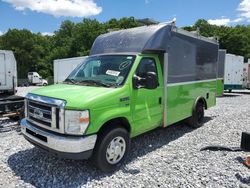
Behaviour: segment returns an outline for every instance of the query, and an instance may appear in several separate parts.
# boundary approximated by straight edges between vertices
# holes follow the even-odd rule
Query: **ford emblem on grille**
[[[43,118],[43,112],[42,111],[38,109],[34,109],[34,116],[35,118],[39,118],[39,119]]]

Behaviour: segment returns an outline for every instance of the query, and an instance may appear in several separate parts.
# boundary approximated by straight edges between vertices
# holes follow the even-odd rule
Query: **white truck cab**
[[[37,72],[28,72],[28,80],[30,84],[36,85],[40,85],[44,86],[48,85],[48,84],[47,80],[43,79]]]

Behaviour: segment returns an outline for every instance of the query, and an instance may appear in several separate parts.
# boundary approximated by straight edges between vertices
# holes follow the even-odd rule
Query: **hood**
[[[101,87],[85,86],[77,85],[61,84],[58,84],[54,85],[48,86],[33,90],[29,93],[43,96],[50,97],[52,98],[65,100],[67,102],[65,108],[70,109],[82,109],[91,107],[95,104],[101,103],[101,101],[118,97],[117,93],[122,89],[120,88],[109,88]]]

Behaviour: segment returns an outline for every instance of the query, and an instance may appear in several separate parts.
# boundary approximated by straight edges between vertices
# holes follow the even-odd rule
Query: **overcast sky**
[[[20,29],[25,28],[30,30],[33,32],[40,32],[46,34],[51,34],[58,29],[63,20],[70,20],[76,22],[80,22],[84,17],[93,19],[94,18],[101,22],[106,21],[112,18],[118,18],[132,16],[136,18],[150,18],[162,22],[171,20],[177,18],[177,26],[192,25],[198,18],[203,18],[209,21],[211,24],[222,25],[250,24],[250,0],[167,0],[0,0],[0,35],[6,32],[10,28],[16,28]]]

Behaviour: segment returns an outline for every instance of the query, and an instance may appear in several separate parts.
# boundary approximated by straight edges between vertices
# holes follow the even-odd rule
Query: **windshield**
[[[123,85],[126,79],[135,58],[135,56],[129,55],[104,55],[100,56],[96,56],[87,58],[85,61],[74,70],[72,72],[65,81],[64,83],[76,84],[89,85],[101,86],[105,87],[118,86]]]

